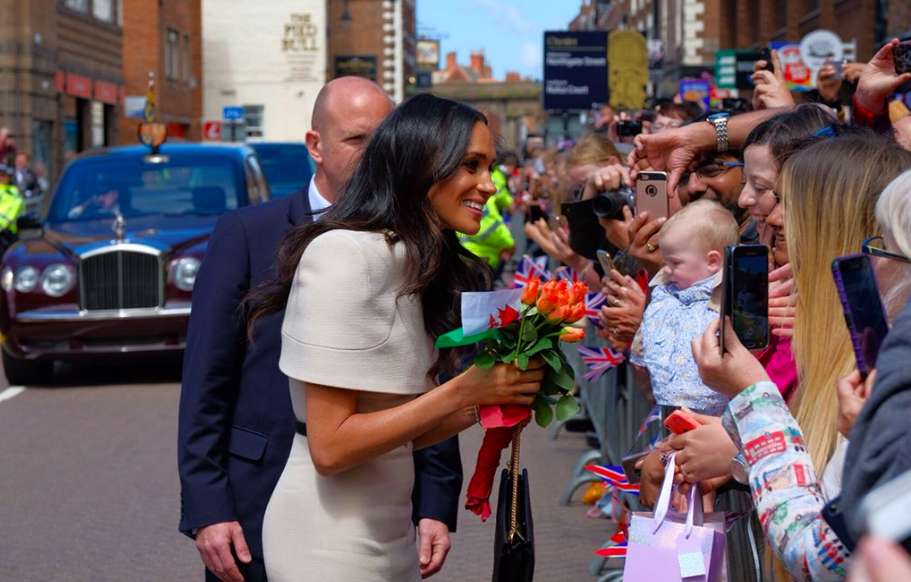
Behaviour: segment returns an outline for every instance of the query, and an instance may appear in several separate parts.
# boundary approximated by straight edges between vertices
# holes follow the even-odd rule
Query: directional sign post
[[[244,108],[239,106],[224,106],[223,109],[223,121],[239,121],[244,119]]]

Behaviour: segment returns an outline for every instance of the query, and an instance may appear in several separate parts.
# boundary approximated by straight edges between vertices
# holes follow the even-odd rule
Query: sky
[[[445,63],[446,52],[457,51],[459,64],[468,64],[471,50],[483,49],[488,65],[492,66],[495,79],[503,79],[506,71],[517,70],[523,77],[542,78],[543,30],[564,30],[578,12],[581,2],[577,0],[417,0],[418,36],[441,37],[441,65]]]

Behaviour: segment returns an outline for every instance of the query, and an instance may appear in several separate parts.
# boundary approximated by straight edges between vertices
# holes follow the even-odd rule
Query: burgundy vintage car
[[[269,190],[253,150],[243,145],[203,144],[164,145],[154,154],[144,146],[115,147],[84,155],[67,166],[51,198],[45,220],[38,230],[22,230],[19,241],[5,253],[0,271],[0,330],[3,334],[2,359],[7,379],[13,384],[43,383],[49,379],[54,360],[124,353],[177,352],[183,349],[195,277],[217,218],[228,210],[269,200]]]

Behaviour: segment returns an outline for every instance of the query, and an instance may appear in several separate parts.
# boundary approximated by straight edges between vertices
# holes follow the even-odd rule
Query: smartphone
[[[750,350],[762,349],[768,346],[769,338],[768,303],[768,246],[759,244],[739,244],[727,248],[725,252],[722,303],[722,317],[730,317],[735,333],[743,345]],[[721,325],[721,349],[724,350],[724,325]]]
[[[636,213],[648,212],[650,219],[666,218],[670,215],[667,191],[667,172],[649,171],[639,173],[637,177],[635,199]]]
[[[907,471],[888,482],[872,490],[862,501],[860,509],[865,521],[867,531],[874,536],[890,540],[902,545],[906,551],[911,552],[911,511],[907,511],[911,504],[911,471]]]
[[[672,434],[682,434],[699,427],[699,424],[692,416],[681,410],[676,410],[664,420],[664,425]]]
[[[636,466],[641,459],[648,455],[648,452],[641,452],[626,456],[621,459],[621,465],[628,480],[632,484],[636,484],[640,482],[641,471]]]
[[[617,128],[618,137],[634,137],[642,133],[642,125],[641,121],[631,120],[619,120]]]
[[[855,355],[858,370],[862,377],[866,377],[875,366],[879,350],[889,330],[884,308],[881,301],[871,262],[867,255],[856,254],[836,258],[832,264],[833,275],[844,312]]]
[[[603,271],[605,275],[609,275],[609,274],[614,268],[613,261],[610,255],[607,251],[601,250],[600,249],[596,252],[596,256]]]
[[[557,231],[565,225],[565,218],[561,215],[555,215],[548,218],[548,225],[551,231]]]
[[[899,75],[906,73],[911,72],[911,41],[905,41],[893,47],[893,58],[895,73]]]
[[[605,232],[593,210],[594,199],[588,199],[574,202],[564,202],[561,206],[561,211],[569,228],[569,244],[573,251],[590,260],[596,260],[596,251],[605,246],[606,240]]]
[[[774,66],[771,51],[768,47],[763,48],[759,49],[759,59],[757,60],[762,60],[766,62],[765,67],[761,70],[765,70],[774,73]]]

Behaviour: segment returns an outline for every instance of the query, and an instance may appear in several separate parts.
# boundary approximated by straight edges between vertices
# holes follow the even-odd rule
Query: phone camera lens
[[[648,185],[645,190],[646,194],[651,197],[655,197],[656,196],[658,191],[656,186],[652,185]]]

